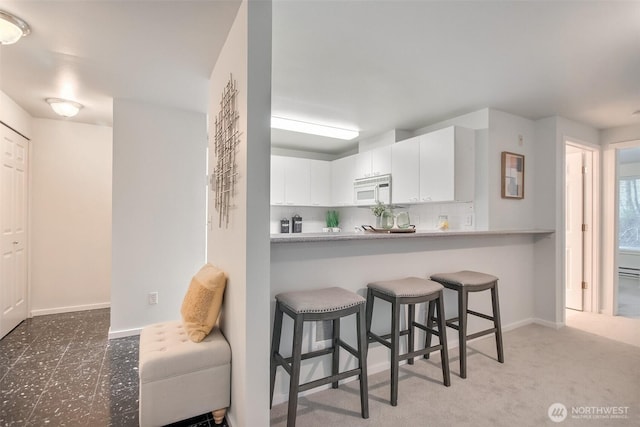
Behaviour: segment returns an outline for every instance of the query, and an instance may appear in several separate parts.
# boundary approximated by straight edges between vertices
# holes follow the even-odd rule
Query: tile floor
[[[109,309],[104,309],[36,317],[24,321],[0,341],[0,426],[112,426],[121,427],[138,426],[138,336],[108,341]],[[205,415],[172,425],[184,427],[189,426],[207,427],[215,425],[210,415]]]

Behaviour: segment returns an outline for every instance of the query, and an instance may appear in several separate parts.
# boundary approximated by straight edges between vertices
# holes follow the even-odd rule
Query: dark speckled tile
[[[25,320],[4,338],[0,342],[0,426],[47,426],[138,427],[138,354],[139,340],[137,336],[107,341],[110,318],[109,309],[43,316]],[[172,425],[172,427],[208,427],[214,425],[211,415],[206,414]]]

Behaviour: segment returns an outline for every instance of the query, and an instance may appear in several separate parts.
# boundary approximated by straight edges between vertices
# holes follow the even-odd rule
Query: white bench
[[[212,411],[216,425],[222,422],[230,401],[231,348],[217,326],[200,344],[190,341],[180,320],[150,325],[143,329],[140,336],[139,357],[139,419],[141,427],[152,426],[161,426],[203,414]]]

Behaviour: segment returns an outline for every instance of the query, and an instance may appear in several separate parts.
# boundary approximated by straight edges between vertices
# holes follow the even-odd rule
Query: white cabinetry
[[[353,205],[353,183],[357,176],[356,173],[357,155],[350,156],[335,160],[331,162],[331,190],[332,204],[335,206],[340,206]]]
[[[391,173],[392,146],[389,145],[360,153],[356,155],[356,177],[361,178],[387,174]]]
[[[318,160],[281,156],[271,156],[271,181],[270,185],[271,197],[271,205],[312,206],[329,206],[331,201],[330,195],[331,187],[331,162]]]
[[[472,201],[474,197],[474,131],[469,129],[452,126],[420,136],[420,179],[420,202],[451,201]]]
[[[392,146],[391,164],[392,184],[392,203],[415,203],[419,202],[420,190],[420,145],[419,141],[420,137],[415,137],[397,143]]]
[[[278,156],[271,156],[271,205],[293,205],[300,206],[309,205],[310,201],[309,192],[310,183],[309,170],[309,159]]]
[[[309,190],[310,204],[313,206],[331,206],[331,163],[327,161],[317,160],[309,160],[309,173],[310,183]]]

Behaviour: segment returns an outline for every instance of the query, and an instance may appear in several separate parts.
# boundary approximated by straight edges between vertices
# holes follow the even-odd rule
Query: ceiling
[[[533,2],[370,1],[273,1],[272,114],[360,130],[362,139],[393,129],[410,130],[488,106],[532,119],[558,115],[602,129],[640,122],[640,115],[630,116],[640,105],[640,2]],[[113,98],[129,98],[196,111],[206,111],[208,78],[239,5],[239,0],[161,1],[0,1],[0,8],[18,15],[31,25],[33,33],[14,45],[0,47],[0,88],[34,117],[56,118],[43,99],[49,97],[71,98],[86,106],[73,121],[111,126]],[[343,141],[282,131],[272,131],[273,146],[336,154],[353,149],[356,141]]]
[[[29,23],[32,33],[13,45],[0,46],[0,89],[8,95],[34,117],[59,119],[44,100],[48,97],[58,97],[74,100],[84,105],[84,109],[71,121],[112,126],[112,102],[114,98],[127,98],[194,111],[206,112],[208,99],[208,79],[238,8],[240,0],[228,1],[9,1],[0,0],[0,9],[13,13]]]

